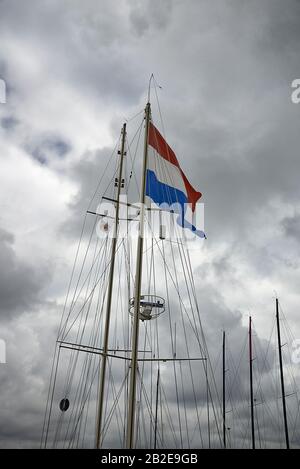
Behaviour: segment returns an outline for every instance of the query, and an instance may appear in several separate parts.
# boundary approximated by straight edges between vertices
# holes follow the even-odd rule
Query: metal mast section
[[[252,320],[250,316],[249,321],[249,361],[250,383],[250,395],[251,417],[251,423],[252,445],[252,449],[255,449],[255,437],[254,416],[254,407],[253,386],[253,366],[252,345]]]
[[[283,410],[284,424],[285,434],[286,444],[286,448],[289,449],[290,447],[289,440],[288,425],[287,420],[286,401],[285,390],[284,379],[283,370],[282,355],[281,334],[280,330],[279,313],[279,302],[277,297],[276,299],[276,314],[277,330],[278,348],[279,354],[280,376],[281,380],[282,402]]]
[[[139,326],[140,299],[141,291],[143,253],[145,205],[146,174],[148,154],[148,138],[150,119],[150,110],[151,112],[150,102],[148,102],[145,109],[145,128],[144,143],[143,164],[140,195],[140,203],[141,205],[137,251],[135,281],[134,305],[132,335],[132,349],[130,369],[129,397],[128,408],[128,415],[126,441],[126,447],[130,449],[134,447],[135,422],[136,400],[136,386],[138,366],[138,348]]]
[[[97,419],[96,428],[96,447],[97,449],[101,448],[102,442],[102,433],[103,429],[102,426],[104,402],[107,358],[109,334],[112,300],[112,295],[114,279],[115,256],[118,236],[119,214],[119,202],[122,183],[122,177],[124,156],[126,155],[125,149],[126,133],[126,122],[123,125],[122,131],[121,150],[119,151],[120,157],[118,178],[117,187],[117,191],[116,206],[114,228],[111,249],[111,253],[107,299],[105,323],[103,341],[103,353],[101,357],[100,373],[99,378],[99,398]]]
[[[225,345],[226,347],[225,338],[225,331],[223,331],[223,358],[222,375],[223,387],[222,385],[223,403],[223,445],[225,449],[226,447],[226,385],[225,376],[226,371],[225,367],[226,357]]]

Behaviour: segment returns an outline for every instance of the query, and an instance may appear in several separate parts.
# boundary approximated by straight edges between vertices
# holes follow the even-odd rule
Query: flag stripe
[[[160,155],[151,147],[149,147],[148,159],[148,163],[147,168],[155,172],[156,178],[161,182],[165,184],[173,187],[185,193],[186,195],[186,190],[185,185],[178,168],[168,161],[160,157]]]
[[[160,133],[152,123],[150,122],[149,128],[148,143],[158,152],[161,157],[178,167],[180,170],[180,166],[175,154],[171,148],[167,143]]]
[[[194,224],[188,221],[186,215],[186,205],[188,202],[186,195],[181,191],[173,187],[159,181],[155,175],[154,171],[148,169],[146,173],[146,196],[150,197],[163,211],[164,207],[164,203],[168,205],[168,211],[171,210],[178,215],[177,219],[177,223],[183,228],[187,228],[191,230],[194,234],[201,238],[205,238],[205,233],[202,231],[197,229]]]
[[[149,145],[156,150],[159,155],[170,163],[177,167],[183,180],[187,194],[188,202],[192,204],[192,209],[194,212],[196,202],[200,198],[202,194],[194,189],[186,177],[181,168],[174,152],[153,124],[150,122],[149,128],[148,141]]]
[[[184,208],[184,204],[187,204],[188,202],[187,198],[184,192],[173,187],[158,180],[154,171],[148,169],[146,175],[146,195],[150,197],[156,204],[160,205],[164,203],[171,205],[176,203],[180,204],[182,211]]]

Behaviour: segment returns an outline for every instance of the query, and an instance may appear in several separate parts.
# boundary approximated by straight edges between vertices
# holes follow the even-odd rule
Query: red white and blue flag
[[[149,126],[148,141],[149,149],[146,176],[146,196],[150,197],[154,202],[164,210],[169,210],[178,214],[177,222],[181,227],[190,229],[195,234],[201,238],[205,238],[204,232],[196,228],[193,221],[193,217],[197,201],[201,198],[202,194],[194,189],[183,172],[175,154],[168,144],[154,125],[150,122]]]

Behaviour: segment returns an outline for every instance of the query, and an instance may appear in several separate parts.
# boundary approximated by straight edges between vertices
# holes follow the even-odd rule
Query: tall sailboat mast
[[[114,229],[111,249],[111,253],[109,277],[106,312],[103,342],[103,353],[101,357],[101,363],[99,379],[99,399],[96,430],[96,448],[99,449],[102,443],[102,426],[103,414],[106,370],[108,346],[110,322],[112,301],[112,295],[114,279],[114,271],[116,250],[118,234],[119,216],[119,202],[122,183],[123,164],[125,152],[126,130],[126,123],[124,123],[122,130],[122,137],[120,155],[119,169],[117,185],[116,209],[115,216]]]
[[[145,127],[144,146],[143,163],[141,184],[140,191],[140,205],[141,203],[139,230],[137,248],[136,268],[135,279],[134,308],[133,316],[132,339],[132,349],[130,371],[129,398],[126,442],[126,446],[130,449],[134,447],[134,430],[136,403],[136,385],[138,366],[138,350],[139,320],[142,273],[144,230],[145,206],[146,175],[148,152],[148,138],[151,108],[150,106],[150,102],[148,102],[145,109]]]
[[[253,386],[253,364],[252,343],[252,319],[250,315],[249,320],[249,361],[250,383],[250,395],[251,417],[251,423],[252,445],[252,449],[255,449],[255,437],[254,416],[254,407]]]
[[[225,383],[226,385],[225,379],[225,375],[226,371],[225,366],[226,359],[225,340],[225,331],[223,331],[223,365],[222,369],[223,387],[223,435],[223,444],[225,449],[226,447],[226,388]]]
[[[287,420],[286,402],[285,393],[284,377],[283,373],[282,352],[280,325],[279,316],[279,302],[277,297],[276,300],[276,314],[277,330],[278,348],[279,354],[280,376],[281,380],[282,402],[283,410],[284,424],[285,434],[286,444],[286,448],[289,449],[290,448],[289,441],[288,425]]]

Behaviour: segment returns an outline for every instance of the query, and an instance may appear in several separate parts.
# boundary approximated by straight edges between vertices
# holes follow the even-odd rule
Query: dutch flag
[[[193,215],[195,211],[196,205],[202,194],[194,189],[187,179],[180,166],[175,154],[155,126],[150,122],[149,126],[148,141],[148,156],[146,176],[146,196],[150,197],[154,202],[164,210],[171,210],[178,214],[177,222],[181,227],[191,229],[198,237],[205,238],[205,233],[195,227],[193,221]]]

